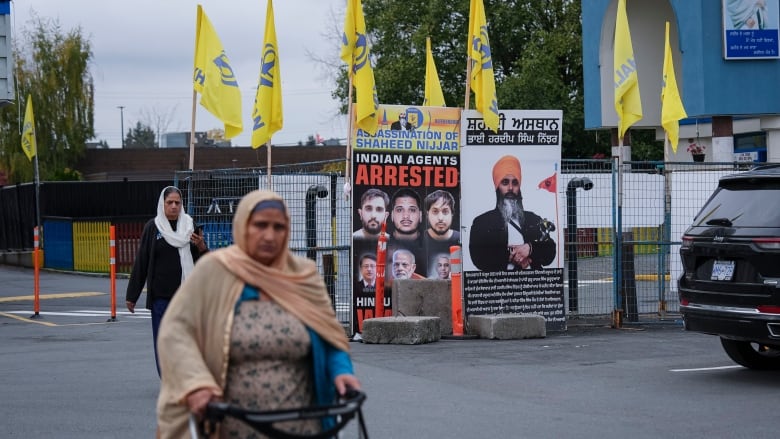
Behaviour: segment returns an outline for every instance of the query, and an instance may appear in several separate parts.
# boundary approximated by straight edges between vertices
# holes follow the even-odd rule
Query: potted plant
[[[692,138],[688,140],[688,145],[687,150],[692,156],[694,162],[703,162],[704,160],[706,146],[696,143]]]

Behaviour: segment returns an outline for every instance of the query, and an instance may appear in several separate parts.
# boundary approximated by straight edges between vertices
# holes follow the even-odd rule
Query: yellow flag
[[[281,129],[283,125],[282,96],[280,66],[278,55],[278,47],[275,29],[272,0],[268,0],[265,32],[263,45],[261,67],[252,117],[253,121],[253,128],[251,142],[252,148],[258,148],[269,142],[273,133]]]
[[[31,162],[33,158],[37,153],[37,144],[35,130],[33,107],[31,95],[28,95],[26,104],[26,108],[23,129],[21,139],[21,146],[23,151]]]
[[[616,23],[614,41],[614,91],[615,107],[618,118],[618,133],[620,140],[631,125],[642,119],[642,111],[636,64],[634,57],[627,17],[625,0],[618,0]]]
[[[494,75],[491,52],[488,35],[485,11],[482,0],[471,0],[470,5],[468,42],[468,57],[471,67],[470,87],[475,96],[475,109],[481,113],[485,123],[493,132],[497,132],[499,128],[499,117]]]
[[[378,102],[373,71],[370,63],[369,50],[362,4],[360,0],[347,0],[347,7],[345,17],[340,58],[348,64],[350,74],[354,77],[353,81],[356,91],[356,123],[359,128],[373,136],[376,132],[378,124]]]
[[[661,124],[666,132],[673,150],[676,154],[679,137],[679,120],[687,118],[687,114],[683,106],[677,85],[675,74],[669,35],[670,23],[666,21],[665,51],[663,67],[663,80],[661,94]]]
[[[424,97],[425,96],[423,104],[425,106],[446,106],[438,75],[431,48],[430,36],[426,40],[426,71]]]
[[[229,139],[241,133],[243,129],[241,105],[241,95],[235,75],[221,43],[211,23],[200,5],[198,5],[197,11],[196,37],[194,63],[194,90],[201,94],[200,104],[225,124],[225,138]]]

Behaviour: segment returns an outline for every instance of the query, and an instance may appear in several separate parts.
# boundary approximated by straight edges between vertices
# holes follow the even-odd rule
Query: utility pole
[[[124,127],[123,122],[123,112],[124,106],[118,106],[117,108],[121,109],[120,110],[120,121],[121,137],[121,141],[122,149],[124,149],[125,145]]]

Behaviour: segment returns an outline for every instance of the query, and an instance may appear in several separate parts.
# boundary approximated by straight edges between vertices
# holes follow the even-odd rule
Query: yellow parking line
[[[38,295],[40,300],[55,299],[68,298],[87,297],[103,295],[108,293],[94,292],[74,292],[72,293],[64,293],[42,294]],[[27,295],[23,296],[0,297],[0,303],[8,302],[25,301],[30,301],[34,300],[34,295]]]
[[[10,313],[0,312],[0,317],[7,317],[28,323],[33,323],[50,327],[78,326],[101,325],[112,323],[118,323],[116,322],[108,322],[110,321],[102,322],[74,323],[58,324],[50,322],[37,320],[32,318],[27,318],[16,315]]]
[[[657,281],[660,276],[656,274],[635,274],[634,278],[638,281]],[[663,279],[666,281],[672,280],[669,274],[665,274],[667,275],[663,275]],[[600,280],[612,282],[614,277],[607,277]]]
[[[670,281],[670,275],[668,274],[662,275],[660,276],[656,274],[636,274],[635,277],[636,280],[647,281],[657,281],[661,276],[666,281]]]
[[[8,313],[0,312],[0,316],[8,317],[14,319],[29,323],[34,323],[46,326],[59,326],[55,324],[50,322],[40,321],[28,318],[23,317]]]

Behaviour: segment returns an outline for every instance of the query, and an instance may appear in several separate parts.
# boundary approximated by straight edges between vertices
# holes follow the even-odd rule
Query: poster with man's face
[[[479,113],[475,111],[464,111],[462,121],[463,146],[461,150],[462,204],[462,247],[464,310],[466,315],[485,315],[505,313],[534,313],[544,316],[548,329],[563,329],[565,322],[563,271],[563,233],[557,183],[560,171],[562,112],[553,110],[504,110],[499,112],[499,131],[495,133],[486,128]]]
[[[559,218],[561,207],[558,202],[558,194],[540,186],[546,180],[557,173],[560,165],[559,159],[551,156],[551,152],[543,149],[521,149],[517,147],[487,145],[476,148],[464,148],[461,155],[463,161],[462,178],[471,183],[461,188],[463,203],[461,214],[464,230],[462,237],[464,270],[480,270],[469,251],[470,239],[478,237],[476,230],[472,233],[471,227],[477,217],[491,211],[500,211],[502,215],[511,216],[510,209],[524,213],[515,217],[527,218],[533,215],[541,219],[539,229],[546,228],[550,230],[545,233],[555,244],[555,256],[542,267],[559,268],[563,266],[563,230],[558,226],[563,223]],[[508,175],[501,175],[497,185],[494,181],[493,172],[494,167],[502,158],[507,156],[515,158],[520,170],[516,185],[502,185],[500,180],[513,179]],[[514,221],[519,225],[519,219]],[[488,267],[485,271],[491,271]]]
[[[377,249],[379,230],[385,221],[387,236],[384,270],[385,313],[391,316],[390,290],[394,279],[422,279],[449,275],[447,267],[440,267],[443,253],[449,258],[450,246],[460,244],[460,153],[459,134],[460,112],[458,108],[381,105],[377,134],[371,135],[357,128],[353,134],[352,162],[353,230],[353,262],[355,281],[353,304],[356,310],[354,332],[361,332],[362,319],[374,317],[376,289],[366,289],[359,259],[361,255],[372,254],[377,256],[377,270],[381,270]]]

